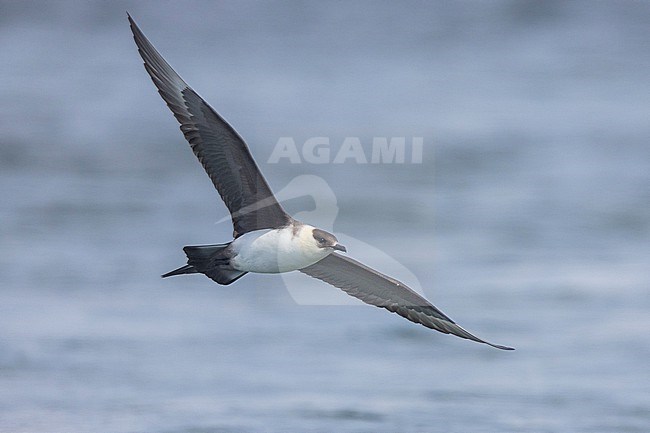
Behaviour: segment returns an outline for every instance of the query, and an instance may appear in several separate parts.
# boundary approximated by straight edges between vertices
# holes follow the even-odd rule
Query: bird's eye
[[[323,238],[319,238],[318,241],[319,243],[323,244],[327,241]]]

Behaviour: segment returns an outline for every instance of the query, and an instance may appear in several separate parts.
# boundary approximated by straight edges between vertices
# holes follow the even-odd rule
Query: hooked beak
[[[346,247],[338,243],[337,243],[331,247],[333,248],[331,249],[344,252],[348,252],[347,251]]]

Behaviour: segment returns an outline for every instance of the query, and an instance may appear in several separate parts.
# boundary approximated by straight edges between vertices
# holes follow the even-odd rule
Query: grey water
[[[68,432],[648,432],[650,425],[650,3],[642,1],[344,2],[2,2],[0,13],[0,432]],[[180,74],[244,136],[274,191],[299,184],[287,209],[319,217],[350,242],[349,254],[388,273],[389,265],[458,323],[487,340],[517,347],[510,353],[435,332],[341,295],[332,287],[297,274],[291,281],[276,275],[250,275],[224,288],[199,275],[161,280],[160,274],[184,264],[183,245],[230,241],[227,212],[142,67],[126,21],[126,9]],[[348,137],[358,139],[369,162],[374,137],[405,137],[407,152],[413,137],[423,137],[422,163],[362,163],[356,157],[339,164],[269,159],[279,139],[293,138],[299,152],[311,137],[328,137],[332,160]],[[311,185],[325,187],[310,196]],[[335,200],[318,204],[329,193]]]

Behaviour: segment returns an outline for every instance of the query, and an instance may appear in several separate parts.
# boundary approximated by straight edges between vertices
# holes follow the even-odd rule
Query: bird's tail
[[[225,244],[220,244],[193,246],[186,246],[183,249],[188,259],[188,264],[175,270],[162,275],[163,278],[176,275],[198,273],[202,273],[218,283],[224,285],[230,284],[247,273],[230,268],[229,259],[222,254],[225,249],[229,246],[229,242]]]
[[[164,278],[177,275],[186,274],[197,273],[198,271],[191,265],[186,265],[179,268],[164,274],[160,277]]]

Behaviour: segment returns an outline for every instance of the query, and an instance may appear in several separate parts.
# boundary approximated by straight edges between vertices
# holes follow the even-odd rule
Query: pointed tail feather
[[[191,265],[186,265],[179,268],[164,274],[160,277],[164,278],[177,275],[196,273],[199,272]]]
[[[163,278],[175,275],[198,273],[202,273],[221,285],[227,285],[232,283],[247,273],[230,268],[229,258],[221,252],[229,246],[229,243],[222,244],[191,246],[186,246],[183,249],[188,259],[188,264],[182,267],[167,273],[162,276]]]

